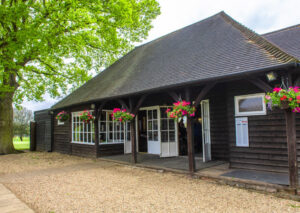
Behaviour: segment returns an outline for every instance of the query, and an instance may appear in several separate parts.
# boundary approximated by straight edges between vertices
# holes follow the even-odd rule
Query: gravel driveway
[[[232,212],[300,212],[300,203],[271,196],[232,187],[220,185],[207,181],[189,178],[183,175],[164,173],[107,162],[82,158],[54,153],[25,153],[14,155],[0,156],[0,181],[33,209],[38,212],[128,212]]]

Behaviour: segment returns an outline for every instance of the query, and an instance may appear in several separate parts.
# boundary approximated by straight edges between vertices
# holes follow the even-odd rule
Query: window
[[[99,122],[99,143],[102,144],[120,143],[124,143],[125,138],[126,139],[130,142],[130,124],[128,123],[117,122],[113,121],[111,116],[112,112],[110,111],[102,111],[102,113]]]
[[[161,142],[174,142],[176,141],[175,136],[175,122],[174,120],[167,117],[167,113],[165,112],[167,108],[161,108],[160,113],[161,111]]]
[[[72,115],[72,143],[88,144],[92,144],[92,146],[95,142],[94,124],[95,123],[91,122],[87,124],[80,120],[80,116],[79,116],[81,112],[73,112]]]
[[[258,93],[260,94],[255,94],[239,96],[235,96],[235,115],[238,116],[242,116],[261,115],[266,115],[266,106],[264,103],[264,93]]]
[[[148,140],[151,141],[158,141],[158,120],[157,109],[153,110],[147,110],[147,130]]]

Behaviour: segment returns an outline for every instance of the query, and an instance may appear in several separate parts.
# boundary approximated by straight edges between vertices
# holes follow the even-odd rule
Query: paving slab
[[[0,212],[3,213],[34,213],[34,211],[28,207],[25,203],[20,200],[9,190],[2,184],[0,184]]]

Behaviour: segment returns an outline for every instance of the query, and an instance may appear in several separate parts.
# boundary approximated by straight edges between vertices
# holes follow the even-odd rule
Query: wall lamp
[[[273,71],[266,73],[266,77],[269,82],[271,82],[277,79],[278,75],[274,72]]]

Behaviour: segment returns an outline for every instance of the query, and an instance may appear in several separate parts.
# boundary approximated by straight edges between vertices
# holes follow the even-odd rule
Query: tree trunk
[[[0,154],[7,154],[16,152],[13,145],[13,109],[12,105],[13,101],[13,94],[4,94],[4,95],[0,93],[0,144]]]

